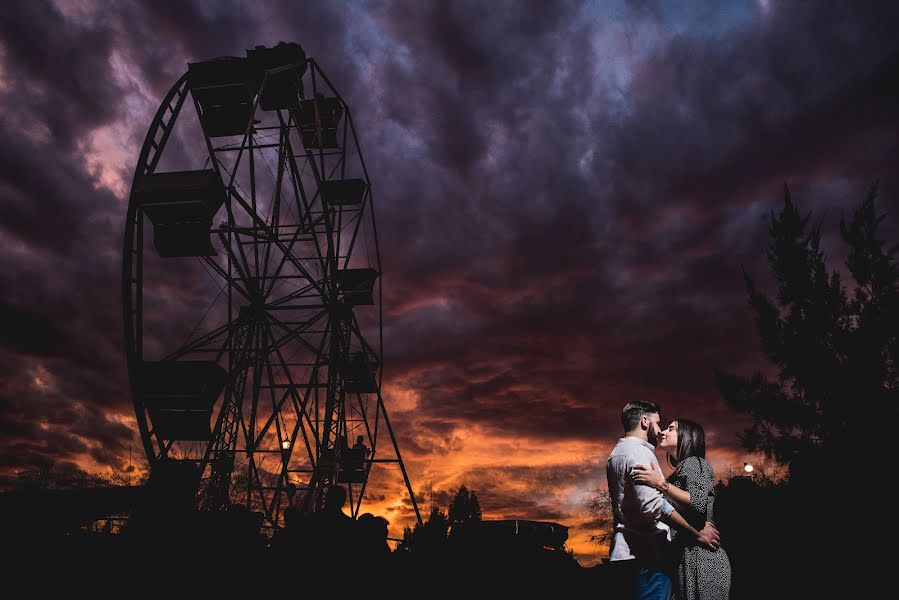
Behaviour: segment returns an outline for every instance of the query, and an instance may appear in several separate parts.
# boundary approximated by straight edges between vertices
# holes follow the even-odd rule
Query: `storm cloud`
[[[121,247],[128,193],[141,143],[159,102],[190,61],[242,53],[256,45],[296,40],[320,64],[351,107],[375,193],[384,285],[385,397],[415,489],[429,486],[438,502],[463,483],[478,493],[487,518],[514,516],[587,523],[581,492],[604,485],[602,459],[620,433],[619,408],[633,397],[661,402],[665,416],[689,415],[710,432],[713,462],[722,469],[742,458],[737,435],[746,421],[727,410],[713,386],[712,367],[745,372],[762,364],[739,268],[764,277],[765,215],[779,206],[785,181],[804,210],[813,210],[833,233],[840,214],[860,201],[871,182],[879,179],[886,232],[896,240],[899,206],[899,10],[888,3],[737,2],[688,6],[648,2],[158,2],[74,3],[37,0],[6,6],[0,25],[0,425],[4,440],[0,471],[6,486],[19,470],[51,461],[94,469],[122,466],[136,437],[125,366],[121,308]],[[178,293],[199,294],[186,275]],[[581,531],[578,551],[591,552]]]

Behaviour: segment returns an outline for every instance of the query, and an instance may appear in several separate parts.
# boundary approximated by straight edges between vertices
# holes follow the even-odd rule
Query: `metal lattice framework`
[[[243,56],[193,63],[167,94],[150,126],[136,167],[126,219],[123,264],[123,300],[128,368],[138,427],[151,469],[174,463],[196,466],[198,508],[223,511],[237,504],[263,514],[267,526],[279,528],[289,502],[308,512],[320,508],[325,487],[345,485],[354,517],[359,513],[372,467],[386,463],[398,466],[418,521],[420,515],[381,395],[382,346],[380,261],[370,182],[349,108],[314,60],[295,44],[280,44],[274,48],[257,47]]]

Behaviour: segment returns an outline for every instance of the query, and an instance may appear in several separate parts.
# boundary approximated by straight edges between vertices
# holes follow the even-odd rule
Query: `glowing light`
[[[282,449],[285,450],[289,450],[291,445],[289,440],[284,440],[282,443]]]
[[[748,463],[744,463],[744,470],[747,474],[751,474],[752,473],[754,468],[753,465],[752,465]]]

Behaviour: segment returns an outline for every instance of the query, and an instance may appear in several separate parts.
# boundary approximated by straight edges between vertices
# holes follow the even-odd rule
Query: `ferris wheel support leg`
[[[382,397],[379,390],[378,395],[378,403],[382,412],[387,429],[396,454],[397,459],[409,494],[412,505],[416,515],[417,522],[421,524],[423,523],[420,512],[415,499],[414,492],[403,461],[401,457],[398,445],[385,407],[384,406]]]

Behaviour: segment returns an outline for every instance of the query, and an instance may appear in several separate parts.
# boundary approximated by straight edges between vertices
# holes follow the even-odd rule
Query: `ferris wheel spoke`
[[[292,308],[288,306],[284,306],[287,302],[303,298],[315,298],[320,299],[319,295],[309,293],[314,291],[314,287],[310,284],[306,286],[298,289],[274,301],[270,301],[267,306],[272,310]],[[324,305],[302,305],[296,308],[324,308]]]
[[[248,452],[254,452],[257,446],[251,443],[254,438],[256,414],[259,403],[259,397],[261,389],[260,364],[263,356],[259,349],[261,344],[260,333],[260,327],[254,323],[251,336],[251,343],[256,352],[251,352],[249,370],[252,383],[250,403],[250,412],[246,435],[246,439],[248,442]]]
[[[271,421],[280,413],[288,397],[292,399],[296,415],[299,423],[305,417],[310,427],[314,427],[306,411],[309,393],[314,387],[315,383],[305,384],[306,391],[302,406],[298,402],[297,390],[305,385],[295,382],[288,365],[278,346],[274,341],[270,325],[267,336],[272,347],[280,362],[280,366],[288,380],[288,390],[275,407],[273,397],[273,414],[264,426],[256,442],[258,444],[271,425]],[[310,381],[314,382],[317,377],[321,356],[326,338],[323,336],[313,367]],[[311,457],[313,453],[303,428],[304,440]],[[271,362],[267,361],[270,372],[270,378],[274,384],[271,372]],[[291,439],[291,444],[295,440]]]
[[[319,431],[317,420],[314,424],[310,417],[307,409],[311,393],[315,389],[314,385],[308,385],[305,391],[302,404],[298,404],[295,396],[292,397],[296,414],[305,418],[310,430],[313,433],[317,451],[319,443]],[[320,368],[322,364],[323,351],[328,339],[327,332],[322,337],[317,352],[314,353],[315,359],[310,376],[310,381],[314,383],[317,382]],[[292,378],[287,360],[282,354],[279,346],[275,345],[274,350],[278,357],[281,365],[287,375],[289,382],[294,383]],[[310,453],[310,461],[315,464],[315,455],[311,450],[309,442],[306,438],[306,432],[304,427],[302,430],[306,446]],[[301,418],[298,422],[302,423]]]
[[[369,192],[367,192],[363,198],[358,214],[351,219],[347,225],[354,223],[353,231],[348,248],[344,257],[343,266],[342,268],[347,268],[354,249],[360,227],[363,221],[361,217],[363,213],[365,205]]]
[[[272,343],[271,351],[281,347],[291,341],[297,341],[311,352],[315,353],[316,349],[306,340],[298,335],[308,328],[320,321],[323,316],[327,315],[327,311],[322,310],[309,320],[304,322],[302,326],[292,328],[270,313],[266,316],[270,319],[270,321],[286,332],[282,337]]]
[[[281,257],[277,260],[277,265],[271,274],[266,276],[270,279],[266,289],[266,295],[272,294],[284,271],[284,267],[288,264],[296,268],[305,280],[321,295],[324,288],[323,283],[308,270],[302,263],[302,259],[296,256],[294,252],[294,248],[300,236],[298,229],[287,245],[281,239],[276,239],[276,244],[281,252]]]
[[[277,172],[274,190],[274,194],[271,205],[271,222],[272,226],[271,233],[275,236],[279,235],[280,223],[280,207],[281,203],[283,179],[285,167],[285,154],[283,151],[284,141],[286,134],[284,128],[279,128],[278,157],[278,161]],[[268,273],[268,268],[271,256],[271,250],[272,246],[270,238],[268,243],[265,245],[263,273]],[[271,291],[271,285],[266,291],[266,295]],[[281,119],[280,111],[278,111],[279,119]],[[268,161],[264,162],[268,167]]]
[[[246,289],[237,283],[234,278],[230,276],[225,269],[210,257],[201,257],[202,263],[210,267],[217,272],[224,282],[228,283],[232,289],[236,291],[248,301],[250,300],[250,296]],[[219,231],[220,238],[223,234]]]
[[[285,431],[282,433],[280,416],[282,407],[287,396],[295,394],[294,390],[286,390],[280,401],[276,401],[274,391],[275,379],[271,363],[267,355],[266,360],[266,369],[271,392],[270,396],[272,404],[272,416],[260,432],[259,439],[256,443],[258,445],[266,430],[270,427],[271,419],[274,419],[276,431],[276,440],[278,447],[281,451],[280,457],[281,461],[275,492],[272,496],[269,508],[269,514],[277,515],[282,487],[282,481],[286,482],[288,475],[289,463],[292,455],[296,429],[290,438],[286,448],[284,447],[287,425],[286,420],[284,424]],[[270,327],[266,327],[266,337],[270,337]],[[299,416],[296,422],[300,422]]]
[[[302,174],[299,170],[294,157],[293,147],[288,136],[285,140],[286,152],[287,156],[291,157],[289,163],[291,174],[290,178],[297,204],[297,210],[299,214],[299,219],[312,235],[312,240],[316,251],[316,255],[324,267],[324,258],[318,237],[315,234],[315,227],[319,222],[313,219],[313,214],[312,207],[314,203],[315,194],[311,203],[302,184]],[[322,210],[324,215],[325,208],[322,202]],[[318,199],[321,201],[320,194]]]
[[[204,132],[204,137],[213,168],[220,180],[225,181],[221,176],[223,171],[229,175],[229,180],[225,188],[228,194],[229,199],[235,195],[234,187],[240,161],[245,148],[247,139],[251,134],[252,127],[248,125],[243,136],[243,141],[238,149],[235,163],[229,172],[223,163],[218,158],[210,137]],[[224,203],[228,216],[229,227],[233,227],[236,223],[230,200]],[[238,243],[239,254],[241,255],[246,272],[249,272],[249,263],[242,248]],[[194,102],[198,115],[203,113],[200,106],[200,102],[194,93]],[[254,114],[259,100],[258,95],[254,102],[251,114]],[[229,246],[224,241],[222,245]]]
[[[195,344],[196,340],[192,342],[191,338],[197,331],[209,313],[216,304],[221,296],[224,294],[224,290],[220,288],[220,291],[209,305],[204,313],[191,331],[186,337],[185,341],[181,344],[180,348],[184,348],[191,344]],[[219,333],[212,332],[215,336]],[[204,337],[208,336],[210,334],[204,334]],[[227,345],[227,339],[226,341],[224,345]]]
[[[300,260],[292,254],[289,248],[275,235],[272,239],[277,247],[281,250],[284,255],[299,272],[311,283],[315,286],[317,290],[323,297],[327,292],[316,283],[316,278],[313,277],[302,264]],[[253,219],[255,224],[264,229],[268,229],[268,225],[261,219],[238,193],[234,189],[230,189],[229,192]]]
[[[258,406],[259,396],[259,387],[261,379],[258,372],[261,364],[268,364],[267,357],[274,351],[280,353],[277,342],[269,342],[260,335],[260,341],[255,344],[255,356],[248,352],[247,357],[238,361],[234,368],[240,372],[246,372],[252,368],[254,382],[252,411],[251,416],[251,423],[248,428],[247,437],[251,449],[259,446],[262,442],[263,437],[267,433],[275,414],[269,419],[258,436],[254,436],[255,411]],[[319,316],[310,320],[304,327],[293,330],[291,334],[299,334],[307,327],[315,324],[321,318]],[[264,331],[263,326],[268,330],[268,325],[261,323],[258,325],[260,334],[267,334],[270,338],[270,332]],[[290,372],[285,363],[285,371],[290,378]],[[284,405],[285,397],[280,404]],[[296,339],[303,340],[297,335]]]
[[[254,142],[254,136],[252,132],[247,135],[249,171],[250,181],[250,200],[254,214],[258,214],[256,178],[255,171],[256,173],[256,153],[253,148]],[[255,276],[258,280],[260,267],[259,254],[259,243],[256,235],[252,235],[253,254],[255,270]],[[273,231],[277,231],[276,227],[273,223]],[[237,243],[242,247],[239,238]]]
[[[219,228],[218,232],[221,243],[226,250],[231,260],[234,267],[241,274],[242,280],[249,283],[249,274],[251,270],[250,262],[247,257],[240,240],[240,230],[237,226],[237,222],[235,218],[233,208],[230,201],[226,201],[225,205],[228,216],[228,221],[227,225]],[[254,210],[251,208],[248,209],[246,203],[237,193],[232,184],[227,188],[228,198],[238,198],[240,204],[247,210]],[[225,238],[224,234],[226,231],[234,236],[235,240],[235,244],[238,252],[235,254],[229,240]],[[259,218],[253,211],[253,217]],[[232,183],[233,181],[234,173],[232,173]],[[226,279],[231,281],[230,276]],[[239,268],[242,264],[243,269]]]
[[[252,494],[255,492],[262,507],[266,509],[266,499],[263,492],[264,484],[260,476],[260,468],[256,461],[256,453],[248,449],[247,454],[248,467],[247,470],[247,476],[251,483],[255,483],[247,498],[248,506],[252,504]],[[240,428],[246,440],[252,439],[242,412],[239,417]],[[265,516],[271,520],[271,515],[267,510]]]
[[[320,242],[315,230],[317,222],[312,219],[312,206],[309,201],[304,187],[301,182],[301,175],[298,170],[289,136],[284,136],[285,155],[290,158],[289,162],[290,170],[290,180],[297,205],[298,219],[302,225],[309,232],[315,252],[315,257],[319,263],[319,270],[323,273],[327,271],[326,259],[322,252]],[[292,249],[299,235],[299,229],[288,247],[287,251],[282,252],[282,258],[275,271],[275,275],[280,274],[288,258],[293,258]],[[280,123],[284,124],[283,117],[279,114]],[[273,285],[268,288],[268,294],[273,290]],[[288,121],[288,125],[293,117],[291,116]],[[317,290],[321,293],[321,287]]]
[[[221,242],[231,260],[231,265],[237,272],[239,280],[244,282],[245,291],[241,290],[248,301],[253,302],[253,296],[249,289],[249,283],[255,279],[250,276],[250,268],[248,263],[240,241],[240,233],[234,229],[230,232],[233,236],[240,255],[235,254],[231,244],[229,242],[223,230],[219,228],[218,235]],[[240,290],[240,287],[234,284],[234,277],[228,277],[227,279],[236,289]]]
[[[242,325],[238,322],[236,323],[226,323],[217,327],[211,331],[191,342],[185,343],[182,347],[163,358],[160,362],[174,361],[192,352],[205,350],[204,346],[207,346],[226,333],[228,334],[224,345],[225,347],[233,331]]]
[[[277,285],[281,282],[287,281],[289,278],[282,275],[285,266],[289,263],[293,266],[300,265],[302,259],[296,256],[294,250],[296,243],[300,238],[300,231],[296,230],[293,236],[285,247],[283,240],[277,239],[280,244],[281,255],[277,262],[277,266],[269,273],[270,254],[269,250],[272,246],[272,243],[267,244],[266,259],[263,271],[265,278],[269,280],[265,288],[265,296],[267,297],[273,294]],[[312,278],[308,269],[298,269],[302,276],[314,286],[319,293],[323,286],[316,278]],[[279,235],[275,231],[274,236]],[[292,278],[300,278],[296,276]]]
[[[262,443],[264,438],[269,432],[273,423],[276,430],[276,435],[279,445],[283,442],[281,430],[281,423],[279,419],[283,406],[287,399],[292,394],[293,390],[289,388],[282,394],[280,399],[276,399],[274,389],[278,386],[273,375],[270,362],[266,360],[268,383],[269,381],[270,396],[272,407],[272,412],[258,432],[253,442],[254,447],[259,447]]]
[[[290,259],[292,265],[293,264],[300,259],[293,257],[293,247],[297,239],[296,234],[287,247],[287,252],[283,252],[277,266],[270,277],[270,281],[267,285],[266,292],[266,296],[272,294],[284,268]],[[308,271],[303,270],[303,272],[307,279],[309,278]],[[311,284],[318,290],[322,289],[321,284],[317,286]]]
[[[282,156],[290,168],[290,181],[293,191],[297,209],[297,219],[301,225],[306,227],[308,231],[313,232],[313,224],[310,205],[304,188],[301,183],[301,175],[298,171],[293,150],[293,146],[289,135],[285,135],[283,139],[282,152]],[[289,132],[294,121],[293,112],[289,113],[287,122],[285,123],[283,115],[279,112],[278,116],[282,131]]]

